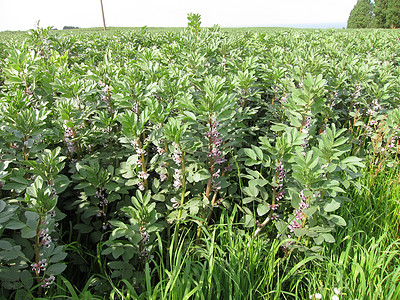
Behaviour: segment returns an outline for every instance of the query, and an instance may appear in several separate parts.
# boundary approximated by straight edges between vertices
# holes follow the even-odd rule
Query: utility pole
[[[103,6],[103,2],[104,1],[100,0],[102,13],[103,23],[104,31],[106,31],[106,26],[104,12]]]

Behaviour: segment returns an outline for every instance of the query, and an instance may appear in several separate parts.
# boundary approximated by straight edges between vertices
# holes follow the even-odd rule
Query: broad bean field
[[[181,31],[151,33],[145,28],[104,35],[98,32],[61,35],[49,28],[32,29],[23,39],[0,40],[0,297],[6,299],[367,299],[398,299],[400,295],[400,185],[399,181],[400,101],[400,30],[285,30],[266,32],[227,32],[218,27],[202,28],[195,18]]]

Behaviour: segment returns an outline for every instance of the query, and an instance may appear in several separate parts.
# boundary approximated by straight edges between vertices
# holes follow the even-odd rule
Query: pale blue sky
[[[223,27],[258,26],[289,26],[297,24],[314,24],[318,27],[322,24],[338,24],[344,27],[349,15],[357,0],[229,0],[144,0],[140,1],[134,0],[103,0],[107,26],[120,27],[140,27],[144,26],[155,27],[183,27],[187,25],[187,12],[201,13],[202,19],[202,26],[211,26],[217,24]],[[39,19],[41,27],[53,26],[59,29],[66,25],[82,27],[102,27],[100,0],[0,0],[0,31],[9,30],[25,30],[33,28]]]

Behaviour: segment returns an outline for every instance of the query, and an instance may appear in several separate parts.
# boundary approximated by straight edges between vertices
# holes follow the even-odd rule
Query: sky
[[[357,0],[220,0],[144,0],[140,1],[130,0],[103,0],[106,25],[112,27],[187,27],[187,13],[200,13],[203,27],[210,27],[217,24],[222,27],[242,27],[275,26],[325,28],[330,27],[342,28],[346,26],[348,17]],[[63,26],[72,26],[84,28],[91,27],[103,27],[102,22],[100,0],[0,0],[0,31],[11,30],[26,30],[34,28],[39,19],[41,27],[53,26],[61,30]]]

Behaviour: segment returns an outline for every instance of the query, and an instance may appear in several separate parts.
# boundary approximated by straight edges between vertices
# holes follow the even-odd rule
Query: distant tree
[[[372,4],[370,0],[358,0],[351,12],[348,21],[347,28],[366,28],[371,26],[372,24],[373,17],[372,8],[373,8]]]
[[[387,26],[386,23],[387,8],[388,4],[388,0],[375,0],[375,2],[373,10],[374,15],[373,18],[373,27],[381,28],[385,28]]]
[[[389,28],[400,28],[400,0],[387,0],[386,19],[386,27]]]

